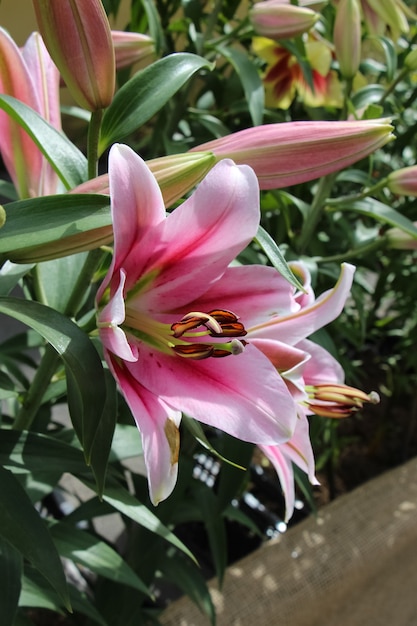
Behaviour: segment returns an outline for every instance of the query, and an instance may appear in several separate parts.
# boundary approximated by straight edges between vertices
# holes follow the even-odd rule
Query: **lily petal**
[[[202,422],[223,430],[240,439],[256,443],[273,444],[287,441],[292,435],[296,421],[296,406],[284,382],[266,357],[249,344],[241,355],[217,359],[208,359],[193,361],[184,358],[172,357],[155,351],[142,344],[139,348],[139,357],[136,363],[126,363],[126,367],[134,378],[168,404]]]
[[[303,308],[297,313],[282,318],[277,318],[249,329],[250,336],[259,338],[263,337],[282,341],[294,345],[320,328],[334,320],[342,310],[351,288],[355,267],[345,262],[335,287],[325,292],[312,304]]]
[[[148,474],[150,498],[154,505],[167,498],[174,488],[177,479],[178,467],[178,454],[179,436],[177,441],[175,435],[178,430],[181,419],[181,414],[171,408],[162,400],[147,390],[133,378],[128,370],[113,359],[111,359],[113,373],[123,391],[124,396],[130,408],[141,435],[144,458]]]
[[[149,263],[149,272],[154,268],[159,268],[158,276],[152,281],[152,289],[146,296],[146,306],[153,310],[164,311],[187,304],[205,292],[213,281],[217,280],[224,272],[226,267],[235,257],[255,236],[259,223],[259,186],[253,170],[247,166],[237,166],[230,160],[223,160],[211,170],[190,198],[172,212],[160,226],[159,241]]]

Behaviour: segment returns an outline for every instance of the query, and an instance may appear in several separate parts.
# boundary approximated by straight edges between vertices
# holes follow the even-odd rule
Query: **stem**
[[[368,254],[376,251],[385,247],[386,243],[386,239],[383,237],[379,237],[378,239],[374,239],[370,242],[366,242],[354,249],[340,254],[326,257],[313,257],[312,260],[318,264],[331,263],[335,262],[340,263],[346,260],[352,259],[358,256]]]
[[[369,196],[374,195],[381,189],[387,185],[388,176],[386,177],[371,187],[365,189],[361,193],[357,194],[348,195],[337,198],[332,199],[328,199],[326,203],[330,206],[337,208],[337,206],[343,204],[350,203],[361,200]]]
[[[49,343],[46,347],[38,368],[17,416],[13,424],[13,428],[17,430],[28,430],[32,424],[35,417],[42,402],[42,398],[48,387],[51,379],[56,370],[60,356]]]
[[[103,109],[98,109],[92,113],[88,130],[87,147],[88,169],[88,179],[92,179],[96,177],[98,173],[97,165],[98,163],[98,148],[101,125],[103,114]]]
[[[208,41],[211,37],[218,18],[218,15],[221,9],[223,4],[223,0],[215,0],[214,6],[212,12],[211,12],[207,22],[207,26],[205,31],[203,35],[203,42]]]
[[[301,253],[303,253],[319,222],[323,211],[324,205],[328,197],[334,181],[336,174],[332,173],[322,178],[318,185],[317,191],[313,200],[310,211],[303,224],[300,236],[298,242],[298,248]]]
[[[409,73],[409,69],[405,67],[399,72],[399,74],[398,75],[387,88],[381,98],[379,103],[382,105],[387,98],[394,90],[398,83]]]

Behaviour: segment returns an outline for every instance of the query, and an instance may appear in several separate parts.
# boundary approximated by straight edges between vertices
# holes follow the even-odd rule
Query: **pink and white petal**
[[[258,446],[261,450],[270,461],[277,473],[281,486],[285,502],[285,522],[288,522],[293,515],[295,499],[294,473],[291,461],[284,453],[282,446]]]
[[[247,340],[265,355],[272,364],[280,373],[292,371],[296,368],[303,367],[309,357],[308,353],[299,346],[299,344],[295,347],[282,342],[264,338],[253,337],[251,333],[248,333]]]
[[[138,355],[135,343],[130,344],[125,332],[118,326],[124,322],[125,318],[124,288],[126,275],[122,269],[119,274],[119,284],[114,294],[110,300],[97,315],[97,324],[99,331],[100,338],[106,349],[122,359],[129,361],[136,361]]]
[[[151,392],[162,399],[170,406],[202,422],[222,430],[244,441],[272,445],[286,441],[291,438],[297,419],[297,408],[284,382],[266,357],[253,346],[248,345],[242,354],[220,358],[210,358],[196,361],[176,356],[172,357],[153,350],[146,345],[140,344],[138,362],[125,364],[131,374]]]
[[[293,345],[297,344],[300,340],[305,338],[332,321],[341,313],[351,289],[355,267],[349,264],[343,263],[341,273],[335,287],[322,294],[313,304],[302,309],[296,313],[287,316],[283,318],[278,318],[251,328],[251,334],[259,338],[263,337],[283,341]]]
[[[21,198],[38,195],[38,188],[42,165],[42,154],[35,144],[25,131],[18,126],[5,112],[0,111],[0,150],[6,167]],[[14,97],[38,112],[40,112],[39,100],[33,86],[30,75],[20,50],[5,29],[0,28],[0,92]]]
[[[252,265],[229,267],[220,279],[213,283],[204,294],[191,303],[187,304],[188,310],[201,311],[207,312],[216,309],[226,309],[236,314],[247,330],[253,325],[260,323],[275,316],[287,315],[300,309],[292,296],[293,290],[292,286],[272,267]]]
[[[315,476],[315,467],[314,456],[309,435],[309,423],[307,417],[301,412],[300,412],[296,427],[293,435],[290,441],[282,445],[282,449],[286,457],[299,467],[302,471],[306,473],[311,484],[315,485],[319,484]]]
[[[309,353],[311,357],[306,364],[303,371],[304,380],[307,385],[314,385],[328,383],[343,384],[345,378],[343,369],[339,362],[325,349],[312,341],[307,339],[297,343],[297,348],[304,350]]]
[[[39,112],[45,120],[49,122],[56,130],[61,130],[61,120],[59,86],[60,77],[59,72],[52,60],[39,33],[32,33],[22,49],[22,54],[32,81],[33,87],[39,100]],[[59,181],[58,176],[50,164],[44,156],[43,159],[42,169],[39,181],[34,182],[33,187],[37,182],[40,195],[51,195],[57,192]]]
[[[111,360],[111,368],[113,373],[132,413],[141,435],[145,463],[148,474],[148,481],[151,501],[155,505],[168,497],[174,489],[176,483],[178,470],[178,446],[172,442],[172,433],[178,433],[181,418],[181,414],[171,408],[162,400],[150,392],[134,379],[126,368]]]
[[[172,212],[159,227],[159,241],[148,266],[149,270],[161,270],[152,283],[152,289],[145,295],[147,308],[154,311],[165,311],[180,307],[196,299],[207,290],[212,283],[220,277],[237,254],[241,252],[256,234],[259,223],[259,188],[257,179],[252,169],[247,166],[236,166],[231,160],[225,160],[218,163],[207,175],[190,198]]]
[[[165,209],[160,189],[155,178],[145,163],[130,147],[120,144],[114,144],[111,149],[109,155],[109,185],[111,200],[111,208],[114,236],[114,253],[113,262],[108,275],[123,266],[126,271],[129,283],[128,287],[135,282],[150,253],[149,245],[145,234],[149,229],[165,219]],[[131,254],[135,244],[140,244],[135,247],[135,253]]]

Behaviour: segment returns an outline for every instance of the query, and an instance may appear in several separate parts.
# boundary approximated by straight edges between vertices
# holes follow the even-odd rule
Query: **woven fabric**
[[[404,465],[384,474],[336,500],[322,509],[316,517],[312,516],[292,528],[280,538],[269,543],[229,568],[223,588],[220,592],[214,580],[209,582],[218,617],[216,626],[417,626],[417,458]],[[207,622],[196,606],[187,598],[182,598],[168,607],[161,619],[162,626],[201,626]]]

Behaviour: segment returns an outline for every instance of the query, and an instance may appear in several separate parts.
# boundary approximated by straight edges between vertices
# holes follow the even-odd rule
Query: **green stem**
[[[44,395],[50,383],[50,381],[57,368],[60,356],[49,343],[46,348],[29,389],[24,399],[18,414],[13,424],[13,428],[17,430],[29,430],[41,404]]]
[[[204,43],[210,39],[217,22],[218,15],[223,5],[223,0],[215,0],[214,6],[212,11],[209,16],[206,29],[203,35],[203,41]]]
[[[394,90],[398,83],[409,73],[409,69],[405,66],[399,73],[397,76],[387,88],[381,98],[379,103],[382,105],[387,98]]]
[[[339,263],[362,256],[376,251],[385,247],[386,245],[386,238],[382,237],[377,238],[379,239],[374,239],[370,242],[366,242],[356,248],[340,254],[326,257],[313,257],[312,260],[318,264],[331,263]]]
[[[300,253],[303,253],[310,240],[313,235],[322,215],[323,209],[333,184],[336,174],[332,173],[322,178],[319,183],[315,196],[311,205],[310,211],[305,220],[302,227],[301,233],[298,239],[298,249]]]
[[[387,185],[388,178],[386,177],[371,187],[364,189],[361,193],[343,196],[327,200],[326,204],[333,207],[337,207],[339,205],[343,205],[364,199],[364,198],[375,195],[381,189]]]
[[[88,171],[88,178],[92,179],[96,177],[98,172],[97,168],[98,162],[98,148],[101,125],[103,114],[103,108],[92,112],[88,130],[87,147]]]

